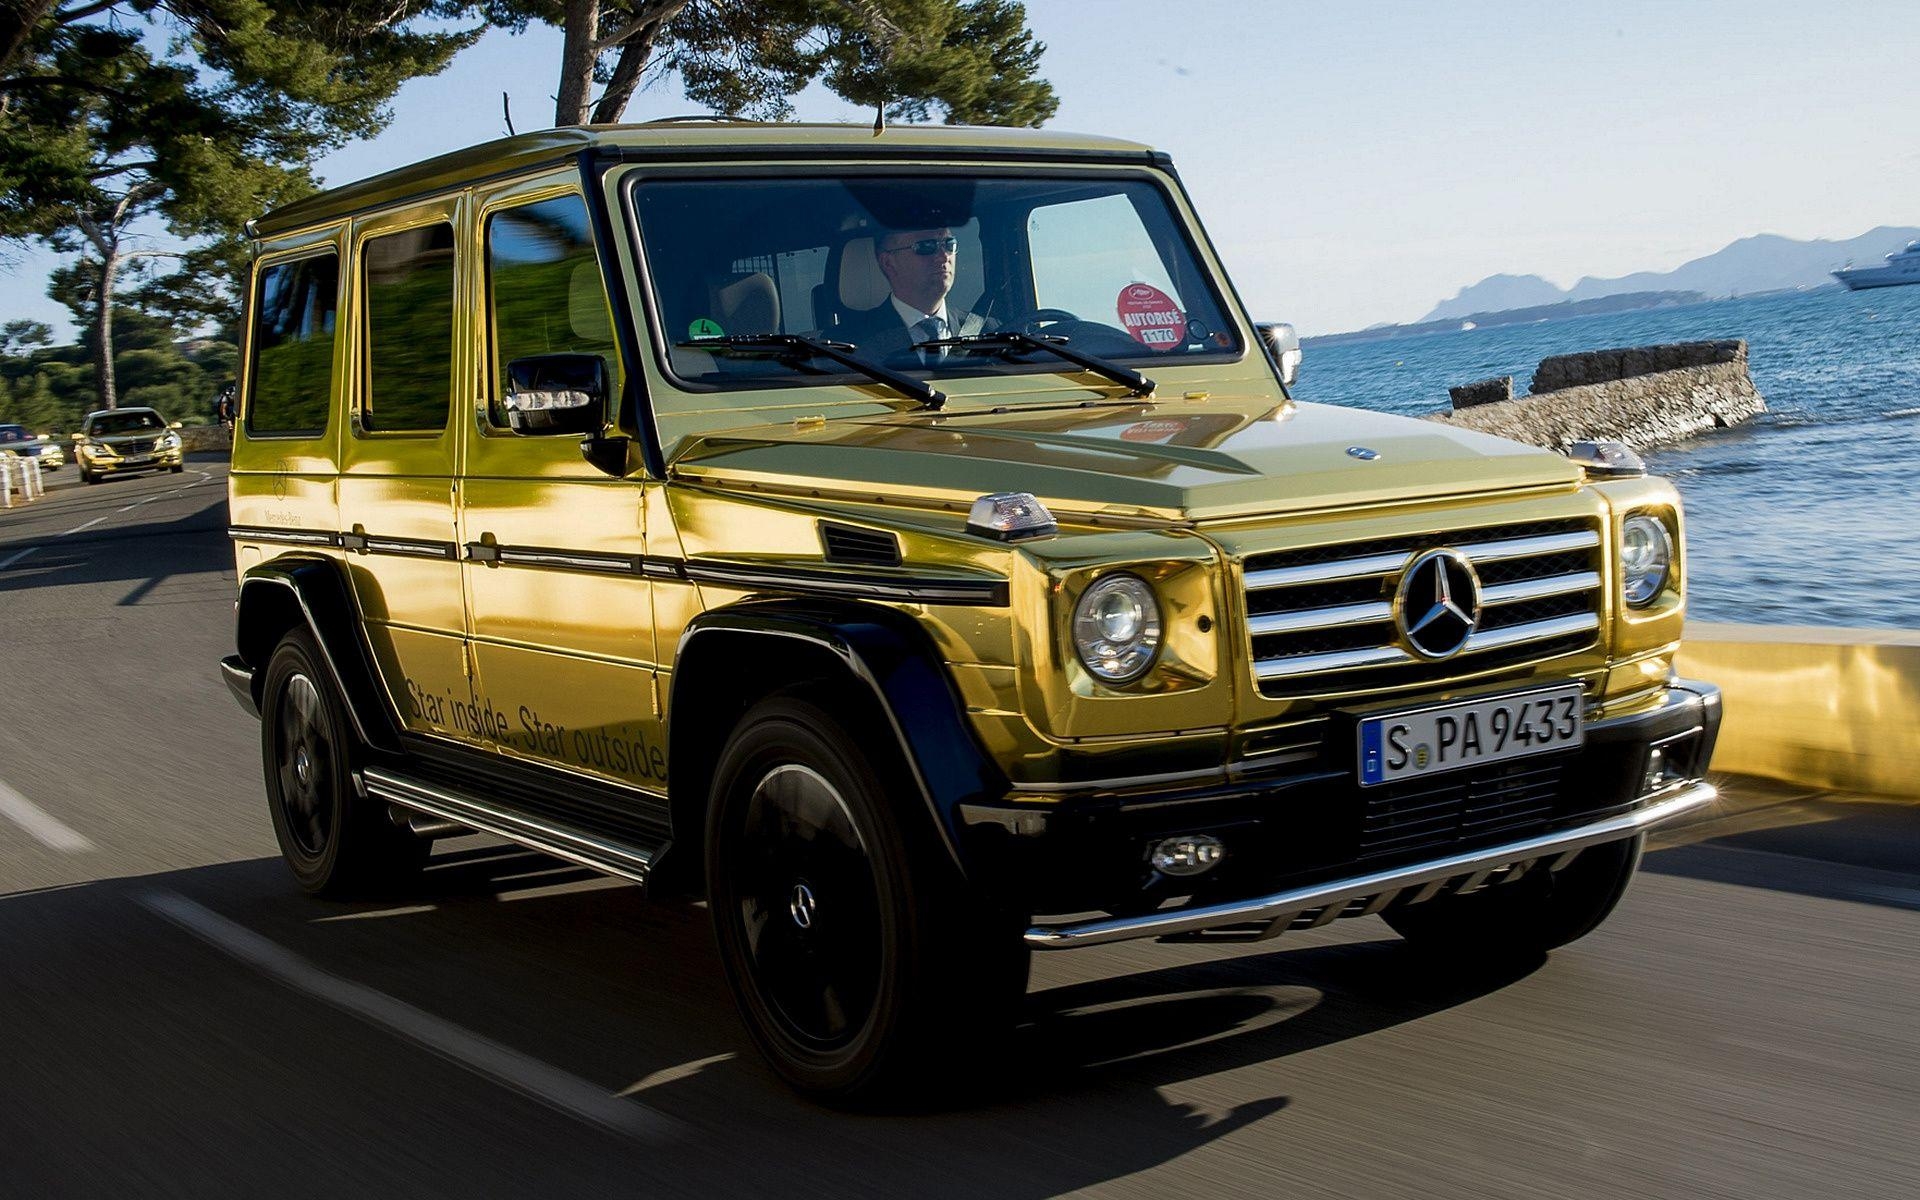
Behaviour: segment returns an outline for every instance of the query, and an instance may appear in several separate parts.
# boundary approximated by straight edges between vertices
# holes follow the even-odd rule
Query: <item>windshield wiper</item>
[[[791,334],[765,334],[761,335],[735,335],[695,339],[678,342],[679,347],[722,352],[763,350],[782,351],[781,358],[825,358],[841,364],[918,402],[926,409],[939,410],[947,403],[947,395],[925,383],[862,358],[853,353],[858,348],[851,344],[817,339]]]
[[[918,342],[912,348],[917,350],[944,347],[997,350],[1043,350],[1129,388],[1133,395],[1143,397],[1151,395],[1157,386],[1153,380],[1135,371],[1108,360],[1068,348],[1064,337],[1041,338],[1016,331],[995,332]]]

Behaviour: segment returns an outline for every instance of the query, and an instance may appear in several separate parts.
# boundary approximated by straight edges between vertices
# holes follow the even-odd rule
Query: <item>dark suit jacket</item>
[[[850,313],[847,320],[831,332],[830,339],[855,343],[863,356],[876,360],[883,360],[906,354],[916,337],[900,318],[890,299],[874,309]],[[991,332],[998,328],[998,322],[974,313],[955,314],[949,308],[949,316],[958,336],[969,336]]]

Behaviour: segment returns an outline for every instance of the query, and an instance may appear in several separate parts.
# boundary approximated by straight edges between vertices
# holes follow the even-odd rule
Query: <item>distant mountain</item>
[[[1461,319],[1482,313],[1559,303],[1570,298],[1561,288],[1536,275],[1497,274],[1462,289],[1454,298],[1443,302],[1423,318],[1421,323],[1436,321]]]
[[[1873,263],[1920,237],[1920,227],[1880,227],[1852,239],[1799,241],[1771,234],[1743,238],[1714,253],[1690,261],[1669,272],[1640,272],[1616,279],[1583,278],[1566,291],[1537,276],[1495,275],[1462,290],[1457,296],[1436,306],[1422,321],[1457,319],[1484,312],[1641,292],[1694,291],[1712,298],[1832,285],[1831,271],[1850,262]]]
[[[1408,325],[1377,325],[1355,332],[1311,336],[1301,339],[1304,348],[1352,342],[1456,332],[1475,327],[1486,328],[1566,319],[1574,317],[1679,306],[1706,302],[1710,298],[1699,292],[1652,292],[1648,293],[1625,293],[1578,301],[1561,300],[1555,303],[1488,312],[1479,310],[1461,317]]]

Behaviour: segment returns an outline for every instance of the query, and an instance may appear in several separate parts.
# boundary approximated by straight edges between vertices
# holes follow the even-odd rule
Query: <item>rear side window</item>
[[[379,431],[439,432],[446,427],[450,410],[453,353],[454,239],[451,224],[441,223],[368,239],[362,249],[367,373],[362,428]]]
[[[333,392],[334,345],[338,282],[338,255],[331,252],[268,266],[260,272],[254,307],[250,396],[246,424],[249,432],[267,434],[313,434],[325,429]]]
[[[497,212],[487,220],[488,282],[493,344],[491,418],[496,427],[507,427],[500,401],[507,376],[506,365],[516,359],[559,353],[597,355],[606,361],[613,394],[619,393],[619,366],[608,302],[589,230],[587,212],[582,198],[569,195]]]

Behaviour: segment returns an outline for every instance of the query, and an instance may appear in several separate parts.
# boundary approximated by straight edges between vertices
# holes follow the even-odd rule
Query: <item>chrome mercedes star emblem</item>
[[[1480,583],[1470,561],[1457,550],[1441,548],[1419,555],[1403,574],[1395,602],[1395,618],[1406,645],[1423,658],[1433,660],[1447,659],[1464,649],[1475,628],[1479,614]]]
[[[817,902],[810,888],[804,883],[796,883],[793,888],[789,904],[790,916],[796,926],[803,930],[810,929],[814,922],[817,906]]]

